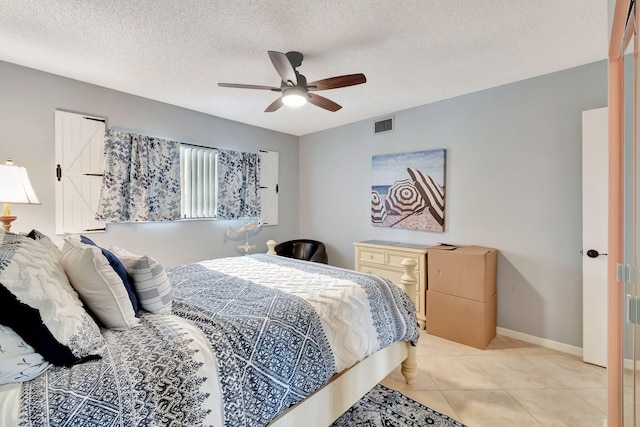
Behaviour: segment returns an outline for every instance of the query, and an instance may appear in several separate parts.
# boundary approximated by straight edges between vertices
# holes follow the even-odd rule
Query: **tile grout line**
[[[544,426],[543,421],[538,418],[535,414],[528,410],[526,406],[525,406],[511,393],[507,389],[503,389],[519,406],[523,408],[525,412],[529,414],[534,420],[540,424],[540,426]],[[545,389],[539,389],[542,390],[547,390]]]

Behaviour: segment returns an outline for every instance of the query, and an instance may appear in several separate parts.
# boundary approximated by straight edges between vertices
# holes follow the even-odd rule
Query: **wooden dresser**
[[[404,271],[400,261],[406,258],[414,259],[417,263],[416,274],[418,280],[417,313],[417,319],[421,328],[426,328],[426,306],[427,272],[426,256],[428,246],[407,244],[397,242],[374,240],[354,242],[355,252],[355,270],[363,273],[374,274],[389,279],[394,283],[399,284]]]

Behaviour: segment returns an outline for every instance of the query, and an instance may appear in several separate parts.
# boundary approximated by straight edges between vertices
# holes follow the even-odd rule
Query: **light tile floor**
[[[607,408],[607,382],[606,369],[585,363],[579,357],[503,336],[497,336],[485,350],[480,350],[430,335],[422,331],[417,350],[418,368],[418,378],[415,384],[407,385],[398,368],[382,381],[383,385],[400,391],[411,398],[470,427],[537,426],[602,427]]]

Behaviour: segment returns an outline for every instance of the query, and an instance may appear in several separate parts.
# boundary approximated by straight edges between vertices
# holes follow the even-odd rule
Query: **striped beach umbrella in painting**
[[[413,168],[407,168],[407,170],[415,187],[427,204],[429,211],[437,222],[442,226],[444,225],[444,189],[432,178]]]
[[[387,216],[385,206],[378,192],[376,191],[372,191],[371,198],[371,219],[372,223],[383,223]]]
[[[412,181],[406,179],[397,181],[390,187],[385,201],[387,213],[404,216],[413,214],[423,210],[427,207],[425,200],[416,188]]]

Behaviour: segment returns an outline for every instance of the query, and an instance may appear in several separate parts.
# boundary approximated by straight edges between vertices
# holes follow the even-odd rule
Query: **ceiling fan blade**
[[[307,84],[307,86],[315,86],[315,89],[308,89],[311,90],[325,90],[338,88],[356,85],[361,84],[366,82],[366,78],[364,74],[359,73],[357,74],[353,74],[333,77],[312,82]]]
[[[285,54],[280,52],[272,51],[268,51],[269,56],[275,68],[282,80],[282,81],[286,83],[291,82],[294,86],[297,85],[297,79],[295,71],[289,60]]]
[[[279,92],[281,91],[281,88],[277,87],[266,86],[258,85],[242,84],[226,83],[218,83],[219,88],[220,87],[239,88],[248,89],[252,89],[269,90]]]
[[[308,93],[308,102],[321,108],[325,109],[329,111],[334,112],[342,108],[340,105],[324,97],[310,93]]]
[[[265,112],[273,112],[277,110],[284,105],[282,99],[282,97],[278,97],[276,100],[265,109]]]

